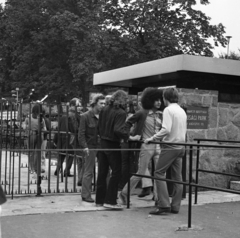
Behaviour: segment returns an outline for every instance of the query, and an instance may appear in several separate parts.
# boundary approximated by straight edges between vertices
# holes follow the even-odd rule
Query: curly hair
[[[118,90],[114,93],[113,93],[112,97],[110,99],[110,105],[112,105],[116,107],[121,107],[125,108],[126,107],[127,99],[128,101],[128,96],[126,92],[122,90]]]
[[[142,106],[145,110],[149,110],[153,108],[154,106],[154,102],[160,99],[161,101],[161,109],[164,104],[163,101],[163,91],[159,89],[150,87],[149,87],[145,89],[142,94],[141,101]]]

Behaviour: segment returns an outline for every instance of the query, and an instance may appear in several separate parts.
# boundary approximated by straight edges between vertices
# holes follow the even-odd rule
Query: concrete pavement
[[[28,215],[31,214],[42,214],[55,213],[70,212],[91,211],[104,210],[108,209],[101,207],[96,207],[94,203],[88,203],[81,200],[81,193],[69,194],[61,194],[51,195],[46,195],[39,197],[34,196],[36,195],[26,196],[18,196],[13,198],[13,201],[9,196],[7,202],[2,207],[2,216]],[[208,191],[204,192],[199,192],[198,199],[198,204],[192,206],[199,206],[207,204],[215,204],[240,201],[240,195],[233,194],[215,191]],[[152,201],[152,194],[144,198],[138,198],[137,195],[131,195],[131,209],[139,208],[154,207],[154,201]],[[187,198],[182,200],[182,205],[184,206],[188,205],[188,193]],[[91,196],[95,199],[95,193]]]

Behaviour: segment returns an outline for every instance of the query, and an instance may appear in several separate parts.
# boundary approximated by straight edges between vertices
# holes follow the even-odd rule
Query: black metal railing
[[[221,172],[217,171],[213,171],[204,169],[200,169],[199,167],[200,159],[200,147],[201,146],[197,146],[197,150],[196,165],[196,172],[195,181],[197,185],[199,181],[199,172],[209,173],[216,174],[220,175],[229,176],[240,178],[240,175],[229,173]],[[199,138],[197,138],[193,140],[198,142],[196,143],[199,145],[201,141],[204,142],[212,142],[221,143],[225,143],[230,144],[228,143],[235,144],[239,144],[240,142],[240,141],[225,140],[209,139]],[[198,198],[198,188],[196,185],[195,190],[195,196],[194,203],[197,204]],[[203,145],[202,147],[204,147]]]
[[[183,182],[171,180],[172,179],[157,178],[153,176],[149,176],[132,173],[130,174],[133,176],[143,177],[148,178],[155,180],[159,180],[168,182],[181,184],[185,185],[189,187],[188,194],[188,228],[191,228],[192,224],[192,197],[193,189],[194,187],[203,188],[211,190],[215,190],[225,192],[236,194],[240,194],[240,191],[233,190],[229,189],[225,189],[216,187],[208,186],[199,184],[195,181],[194,183],[192,178],[193,174],[193,148],[198,146],[198,150],[201,147],[212,148],[216,148],[223,149],[221,148],[236,149],[240,149],[240,146],[219,145],[204,144],[186,143],[174,143],[154,142],[149,142],[151,143],[158,144],[175,145],[189,147],[189,174],[189,178],[188,182]],[[130,177],[129,175],[128,183],[127,204],[127,208],[130,208]]]

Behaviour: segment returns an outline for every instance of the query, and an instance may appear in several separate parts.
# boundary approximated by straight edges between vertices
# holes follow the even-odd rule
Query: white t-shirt
[[[176,103],[172,103],[164,109],[163,114],[163,121],[161,130],[156,134],[152,137],[153,140],[162,139],[163,142],[180,143],[185,143],[185,139],[187,130],[187,116],[184,110]]]

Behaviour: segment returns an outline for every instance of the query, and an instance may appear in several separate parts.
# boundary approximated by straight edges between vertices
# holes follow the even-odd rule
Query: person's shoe
[[[57,172],[58,172],[57,170],[55,170],[54,175],[57,176]],[[61,171],[59,171],[59,173],[60,175],[61,173]]]
[[[143,188],[141,192],[141,193],[137,196],[141,198],[147,196],[151,194],[151,187],[145,187],[147,188]]]
[[[171,213],[171,208],[170,207],[166,207],[164,208],[158,207],[156,210],[148,212],[150,213],[148,214],[155,215],[166,215],[167,213]]]
[[[82,186],[82,182],[78,181],[77,184],[77,186]]]
[[[103,205],[105,208],[109,208],[115,210],[121,210],[124,208],[119,204],[114,204],[116,205],[108,204],[104,203]]]
[[[174,210],[171,209],[171,213],[176,214],[180,213],[178,212],[180,211]]]
[[[94,201],[91,197],[89,198],[82,198],[82,201],[90,203],[94,203]]]
[[[73,177],[75,176],[71,174],[67,174],[67,177]],[[66,174],[64,174],[64,177],[66,177]]]
[[[119,195],[119,199],[121,200],[121,204],[123,205],[127,205],[127,197],[121,192]]]

